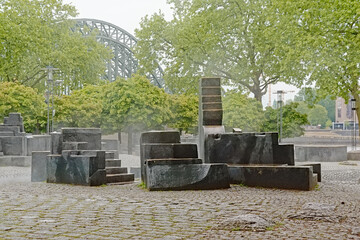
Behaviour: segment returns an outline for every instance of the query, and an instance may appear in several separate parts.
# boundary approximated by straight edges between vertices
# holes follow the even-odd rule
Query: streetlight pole
[[[46,84],[46,93],[47,111],[47,122],[46,131],[48,135],[50,134],[50,130],[52,127],[50,128],[50,93],[52,96],[53,88],[53,71],[58,70],[57,68],[53,68],[52,66],[48,66],[45,68],[41,70],[46,70],[48,74],[48,76]],[[52,104],[51,108],[53,111],[53,95],[52,98]]]
[[[356,150],[356,100],[357,99],[353,98],[351,100],[351,106],[353,113],[353,128],[354,132],[353,137],[354,141],[353,139],[353,150]]]

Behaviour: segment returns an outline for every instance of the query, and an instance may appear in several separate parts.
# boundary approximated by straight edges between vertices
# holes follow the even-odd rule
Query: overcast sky
[[[134,35],[134,29],[139,28],[139,24],[141,20],[141,18],[147,15],[151,15],[156,12],[160,10],[164,13],[167,19],[171,18],[172,12],[169,4],[166,4],[166,0],[63,0],[63,2],[75,6],[79,13],[78,18],[89,18],[101,20],[112,23]]]

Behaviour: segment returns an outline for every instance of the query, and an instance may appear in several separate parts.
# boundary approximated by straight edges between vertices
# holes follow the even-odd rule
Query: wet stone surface
[[[90,187],[40,182],[30,182],[30,168],[10,167],[0,167],[0,239],[166,239],[360,239],[360,186],[357,182],[360,176],[360,166],[342,165],[326,162],[323,166],[323,180],[315,191],[300,191],[252,188],[236,185],[227,190],[150,192],[143,189],[134,184]],[[264,220],[268,224],[262,224]]]

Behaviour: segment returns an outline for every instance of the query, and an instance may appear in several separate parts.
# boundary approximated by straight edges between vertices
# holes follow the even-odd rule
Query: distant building
[[[346,104],[344,99],[340,97],[337,97],[335,105],[335,121],[333,124],[333,129],[353,129],[353,125],[354,121],[355,120],[356,126],[356,128],[358,128],[357,124],[358,120],[356,114],[355,115],[355,119],[354,118],[354,111],[352,110],[351,101],[349,100],[347,104]]]

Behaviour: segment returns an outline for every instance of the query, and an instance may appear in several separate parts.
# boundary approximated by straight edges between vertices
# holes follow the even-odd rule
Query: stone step
[[[220,103],[222,102],[221,97],[221,95],[205,95],[207,96],[202,96],[202,103],[216,103],[216,102]]]
[[[105,159],[105,164],[106,168],[111,167],[121,167],[121,160],[119,159],[107,159],[106,161]]]
[[[115,183],[130,182],[134,181],[134,174],[132,173],[124,173],[122,174],[107,174],[106,177],[107,183]]]
[[[202,105],[202,109],[205,110],[210,110],[208,109],[214,110],[219,109],[217,110],[222,110],[222,103],[220,102],[209,102],[207,103],[203,103]]]
[[[106,170],[107,175],[116,174],[120,174],[127,173],[127,167],[107,167]]]
[[[4,153],[2,152],[0,152],[0,156],[4,156]]]
[[[203,123],[201,123],[205,126],[210,125],[222,125],[222,119],[223,111],[221,110],[204,110],[202,111],[203,115]]]
[[[201,81],[201,87],[217,86],[221,87],[220,86],[220,78],[214,78],[210,77],[208,78],[202,78]]]
[[[178,143],[163,143],[155,144],[157,143],[152,143],[150,144],[143,144],[144,155],[145,154],[144,159],[157,159],[178,158],[198,158],[198,156],[197,145],[195,144],[188,143],[184,144]]]

